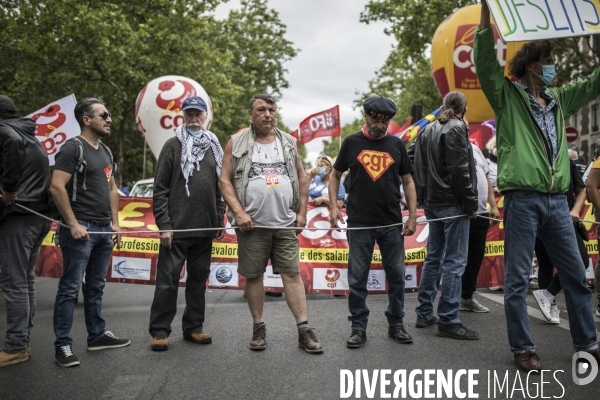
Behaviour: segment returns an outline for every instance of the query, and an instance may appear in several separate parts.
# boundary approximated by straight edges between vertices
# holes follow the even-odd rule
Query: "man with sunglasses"
[[[69,335],[72,327],[74,306],[85,273],[84,302],[85,320],[88,332],[88,351],[129,346],[130,340],[117,338],[111,331],[105,331],[105,322],[101,315],[103,289],[106,282],[106,275],[113,248],[112,232],[119,231],[118,216],[118,192],[113,176],[114,168],[110,151],[100,140],[110,134],[111,117],[101,100],[87,97],[77,103],[74,112],[81,129],[80,136],[66,141],[57,154],[55,168],[52,178],[50,191],[64,222],[69,227],[60,229],[59,239],[63,257],[63,274],[60,280],[54,308],[55,360],[61,367],[72,367],[80,364],[72,349],[73,340]],[[117,234],[117,247],[121,237]]]
[[[416,230],[416,192],[411,174],[413,169],[403,142],[398,138],[386,133],[390,120],[396,113],[396,105],[392,100],[381,96],[373,96],[365,101],[363,106],[366,123],[359,132],[349,136],[344,140],[330,176],[329,189],[332,228],[344,222],[337,204],[338,190],[342,173],[349,169],[352,177],[347,204],[348,228],[363,228],[398,224],[392,227],[352,230],[347,233],[349,248],[348,281],[350,290],[348,298],[351,326],[351,333],[346,343],[348,348],[361,348],[367,340],[366,331],[369,313],[366,300],[368,294],[367,285],[375,242],[379,247],[388,284],[389,305],[385,313],[389,324],[388,335],[399,343],[412,343],[412,337],[406,331],[403,324],[404,310],[405,269],[404,260],[404,236],[411,236]],[[403,226],[400,205],[400,184],[403,185],[409,210],[408,220]]]

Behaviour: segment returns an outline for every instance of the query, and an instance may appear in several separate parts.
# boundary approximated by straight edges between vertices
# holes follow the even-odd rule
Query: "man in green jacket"
[[[498,160],[498,187],[505,196],[504,211],[505,237],[505,310],[510,348],[519,367],[527,371],[539,371],[541,367],[530,332],[526,298],[536,235],[544,242],[559,272],[565,293],[571,334],[576,351],[589,351],[598,361],[598,345],[594,319],[590,306],[591,293],[586,284],[585,272],[573,263],[579,256],[574,230],[565,194],[569,189],[570,171],[564,123],[566,119],[600,94],[600,68],[587,79],[562,88],[547,88],[555,76],[552,48],[549,40],[526,43],[510,62],[510,73],[520,81],[512,82],[505,77],[496,55],[488,5],[482,0],[481,22],[475,33],[474,61],[480,85],[495,112]]]

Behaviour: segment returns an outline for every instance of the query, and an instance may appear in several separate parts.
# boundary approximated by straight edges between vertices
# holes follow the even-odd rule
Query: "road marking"
[[[487,293],[477,293],[478,295],[498,303],[504,305],[504,296],[502,295]],[[545,322],[547,322],[546,318],[544,317],[542,313],[539,309],[527,306],[528,314],[532,317],[539,319]],[[561,321],[559,325],[555,325],[566,330],[570,331],[567,319],[561,318]]]

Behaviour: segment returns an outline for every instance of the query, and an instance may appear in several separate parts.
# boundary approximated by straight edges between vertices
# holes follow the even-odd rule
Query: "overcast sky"
[[[353,102],[358,97],[357,92],[365,92],[368,88],[368,81],[374,78],[376,71],[380,68],[391,51],[394,40],[383,32],[386,26],[383,22],[366,25],[358,20],[368,0],[269,0],[270,7],[278,11],[280,20],[287,26],[286,39],[290,40],[300,51],[296,57],[283,65],[288,71],[286,78],[290,84],[289,88],[284,90],[282,99],[278,103],[283,115],[283,122],[292,130],[297,128],[300,121],[311,114],[339,105],[341,124],[343,125],[361,117],[360,110],[353,109]],[[307,160],[312,163],[323,148],[322,140],[316,139],[307,144],[308,155]],[[230,9],[239,8],[239,0],[233,0],[217,9],[217,16],[224,17]]]

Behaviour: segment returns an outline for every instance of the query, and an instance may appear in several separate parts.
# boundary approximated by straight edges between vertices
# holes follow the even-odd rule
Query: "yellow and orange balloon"
[[[481,4],[461,8],[449,16],[440,24],[435,33],[432,42],[431,66],[435,82],[440,93],[443,97],[450,91],[460,91],[466,95],[468,111],[467,117],[472,125],[478,125],[483,122],[494,118],[494,113],[479,85],[475,71],[473,48],[475,29],[480,22]],[[525,42],[512,42],[504,43],[493,25],[494,33],[496,54],[500,64],[504,69],[505,76],[509,76],[508,69],[509,61]]]

